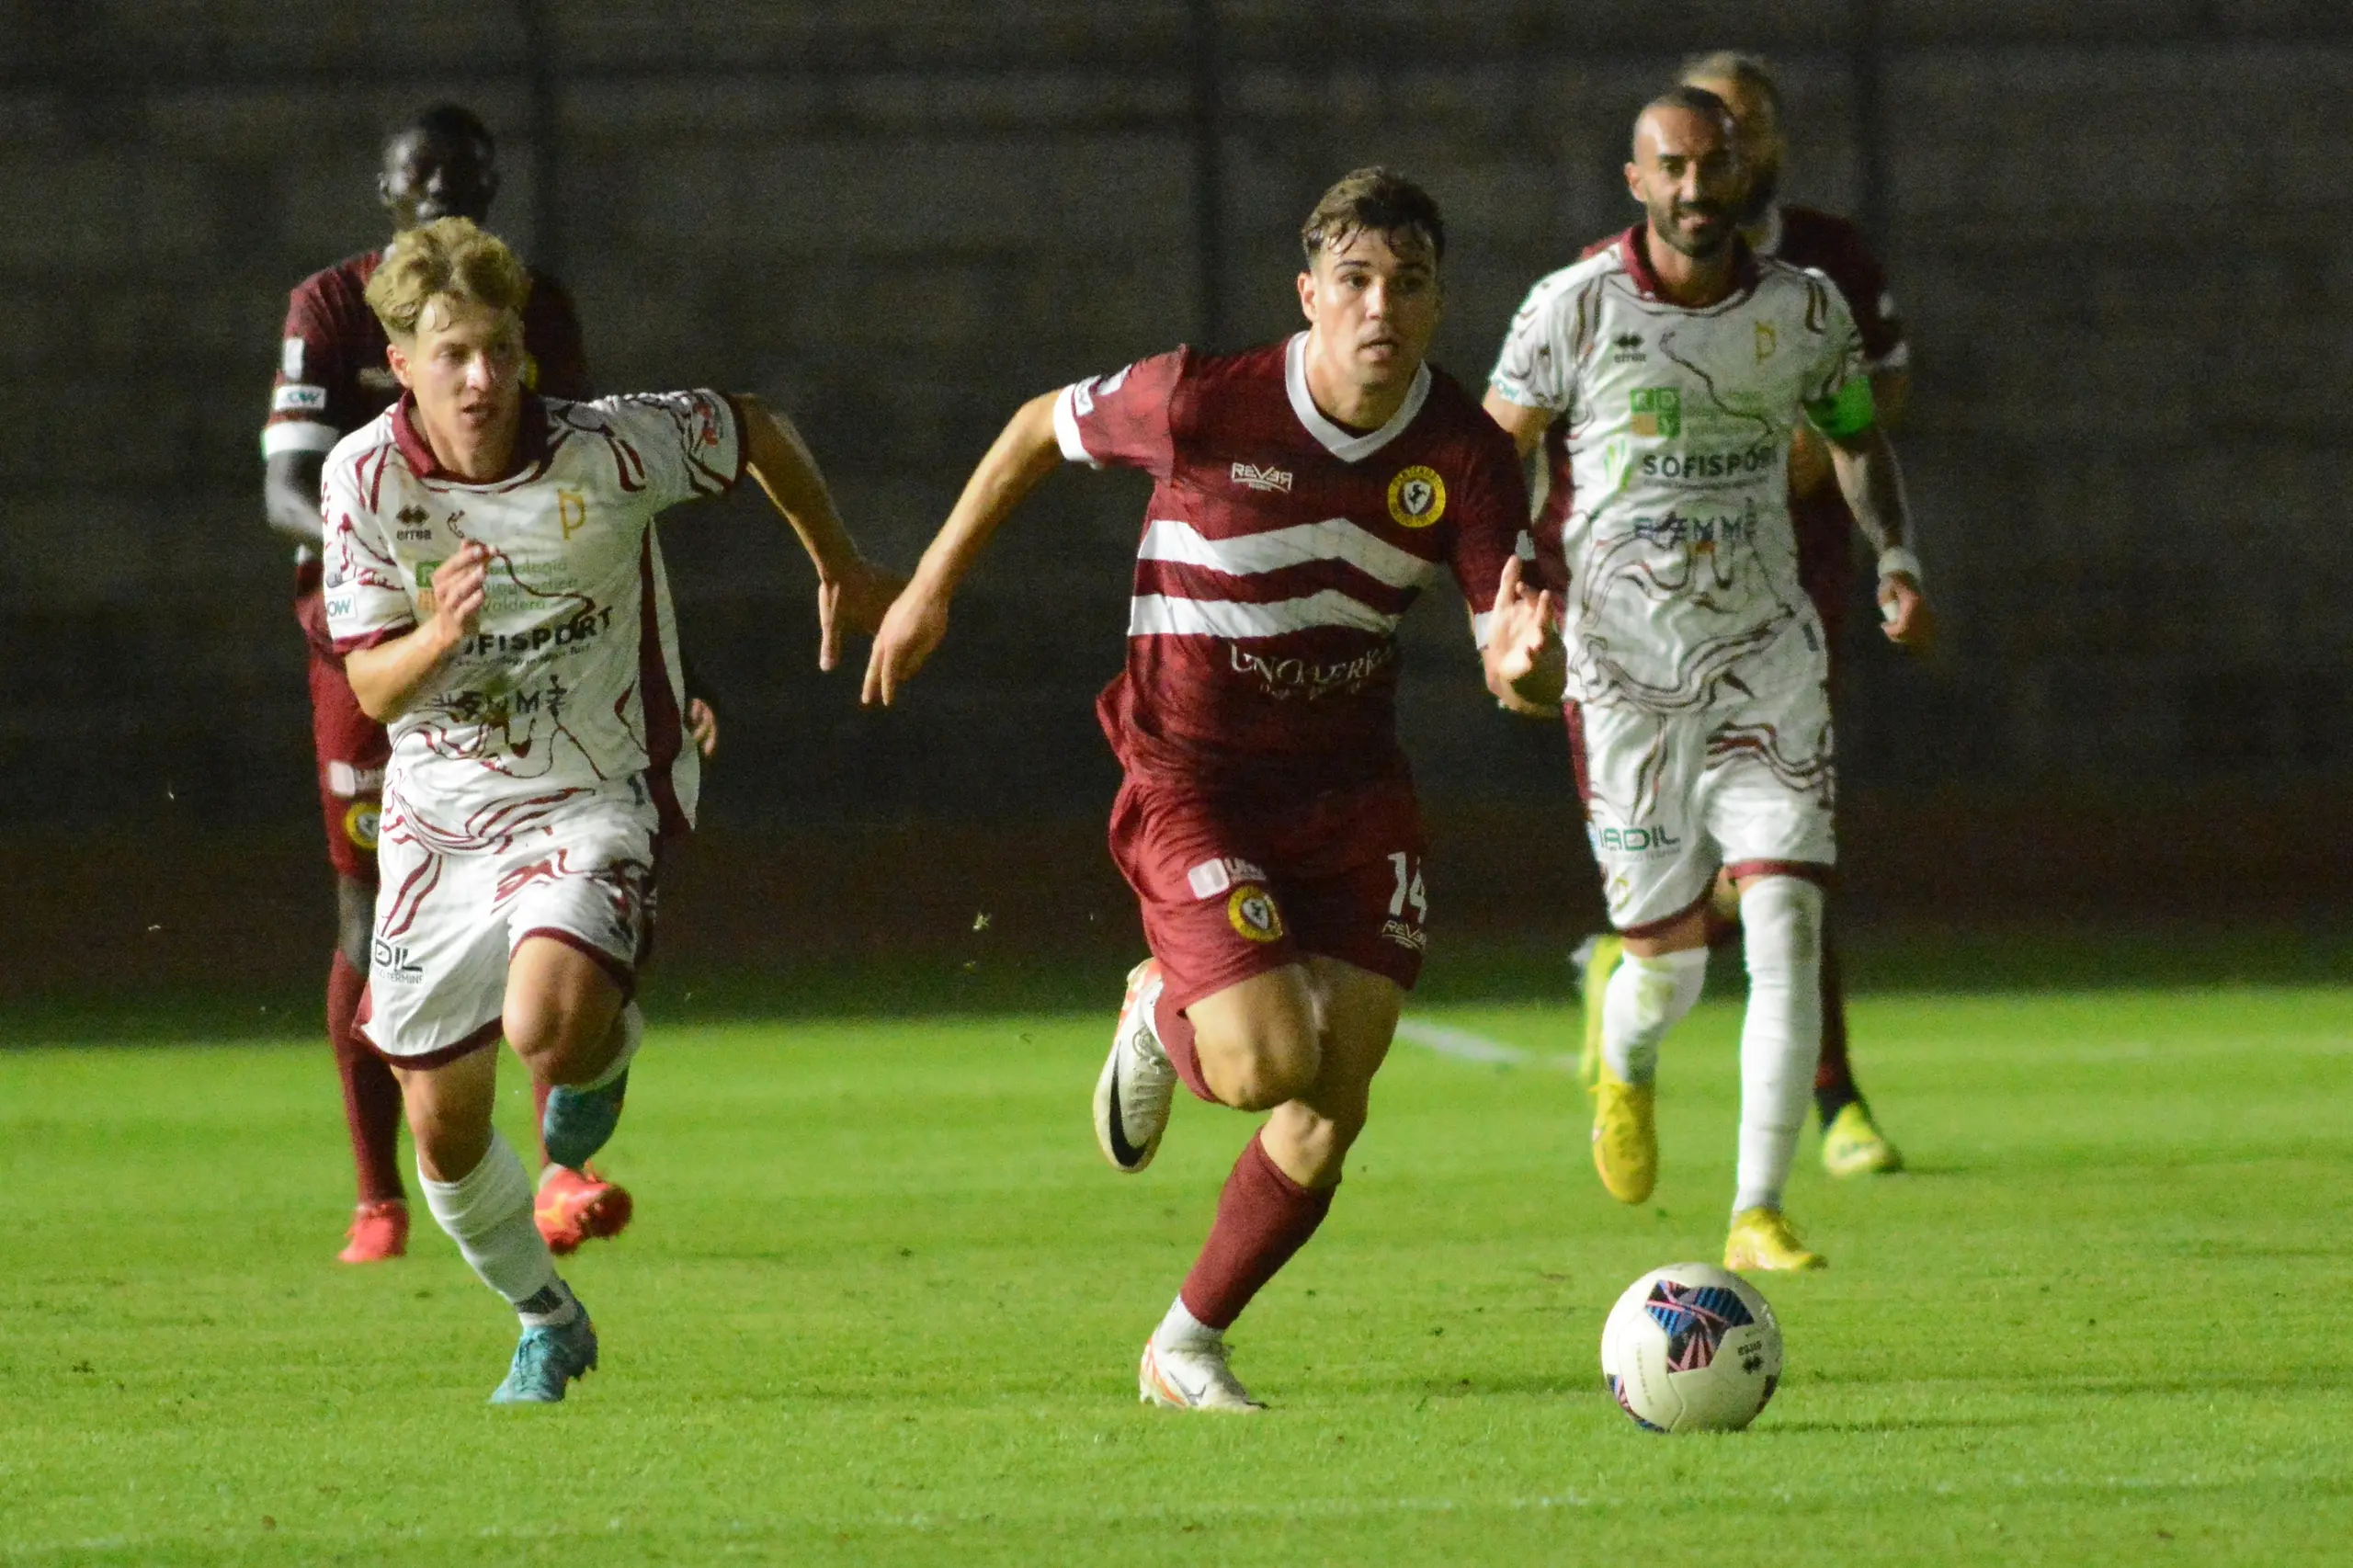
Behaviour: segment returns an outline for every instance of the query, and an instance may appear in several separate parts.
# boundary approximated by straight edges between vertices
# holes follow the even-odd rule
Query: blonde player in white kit
[[[698,778],[696,747],[681,744],[683,696],[672,609],[653,521],[666,506],[728,491],[749,471],[771,494],[819,570],[823,666],[836,654],[836,622],[870,632],[898,585],[858,557],[798,435],[752,399],[698,391],[567,403],[526,394],[519,312],[530,283],[508,247],[460,217],[402,233],[366,288],[404,397],[334,448],[324,472],[326,617],[361,708],[391,729],[370,981],[358,1028],[400,1077],[427,1205],[478,1274],[517,1309],[523,1335],[494,1403],[552,1403],[597,1361],[594,1326],[562,1279],[532,1219],[532,1193],[521,1162],[491,1124],[500,1035],[551,1093],[543,1131],[553,1161],[577,1168],[611,1133],[643,1025],[631,996],[649,930],[656,841],[691,826]]]
[[[1734,1268],[1792,1269],[1824,1266],[1792,1232],[1781,1207],[1822,1041],[1819,967],[1825,884],[1836,860],[1833,753],[1824,630],[1799,580],[1785,471],[1792,431],[1802,416],[1828,440],[1843,493],[1881,554],[1881,600],[1892,639],[1916,642],[1929,628],[1893,453],[1874,426],[1870,382],[1848,306],[1826,278],[1750,255],[1734,225],[1745,183],[1724,105],[1706,91],[1679,86],[1646,107],[1637,122],[1628,183],[1647,218],[1610,247],[1538,283],[1508,330],[1485,403],[1526,454],[1563,417],[1574,487],[1556,541],[1568,575],[1555,631],[1553,597],[1517,585],[1498,612],[1506,677],[1522,703],[1543,706],[1566,697],[1589,837],[1627,956],[1606,991],[1593,1150],[1605,1187],[1623,1202],[1643,1202],[1656,1179],[1654,1074],[1660,1040],[1699,997],[1707,959],[1702,915],[1720,869],[1739,886],[1751,984],[1741,1049],[1743,1087],[1737,1186],[1725,1263]]]

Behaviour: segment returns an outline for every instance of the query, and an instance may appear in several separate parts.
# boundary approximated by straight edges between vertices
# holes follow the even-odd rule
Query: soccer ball
[[[1701,1262],[1664,1267],[1640,1278],[1620,1296],[1605,1323],[1599,1352],[1606,1383],[1629,1416],[1646,1430],[1667,1432],[1738,1430],[1747,1426],[1771,1398],[1782,1369],[1781,1331],[1768,1303],[1755,1287],[1725,1269]]]

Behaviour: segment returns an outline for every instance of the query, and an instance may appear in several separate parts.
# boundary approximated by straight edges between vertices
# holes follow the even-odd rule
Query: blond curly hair
[[[466,218],[452,215],[397,233],[366,287],[365,299],[391,338],[413,341],[425,311],[434,299],[444,297],[519,313],[530,295],[531,282],[528,270],[509,246]]]

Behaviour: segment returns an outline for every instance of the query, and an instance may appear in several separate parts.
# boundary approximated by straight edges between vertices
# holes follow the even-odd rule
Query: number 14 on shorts
[[[1394,888],[1388,905],[1388,918],[1381,923],[1381,937],[1419,954],[1426,950],[1427,937],[1423,927],[1428,908],[1421,869],[1415,858],[1405,852],[1393,852],[1387,855],[1395,877]]]

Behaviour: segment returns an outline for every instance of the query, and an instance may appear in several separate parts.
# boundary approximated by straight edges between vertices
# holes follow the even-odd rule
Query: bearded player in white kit
[[[1821,1045],[1820,964],[1824,889],[1836,858],[1826,639],[1800,579],[1786,488],[1790,437],[1802,416],[1828,441],[1841,492],[1881,555],[1880,600],[1891,639],[1907,646],[1928,630],[1894,454],[1875,426],[1871,387],[1852,312],[1826,277],[1751,255],[1735,228],[1745,181],[1729,114],[1713,94],[1682,85],[1643,108],[1627,178],[1647,218],[1605,250],[1538,282],[1509,329],[1484,403],[1526,454],[1564,415],[1574,490],[1556,544],[1569,574],[1556,628],[1552,597],[1512,584],[1490,635],[1496,668],[1532,709],[1569,699],[1573,757],[1610,915],[1627,951],[1605,994],[1593,1151],[1605,1187],[1624,1203],[1643,1202],[1656,1179],[1654,1079],[1660,1040],[1699,999],[1706,965],[1704,914],[1720,868],[1739,888],[1751,985],[1741,1044],[1742,1105],[1736,1194],[1725,1259],[1730,1268],[1797,1269],[1824,1265],[1792,1231],[1781,1207]]]
[[[531,1183],[492,1122],[499,1036],[551,1091],[542,1129],[551,1160],[577,1169],[611,1135],[643,1028],[632,994],[648,939],[656,840],[691,825],[699,759],[683,736],[675,619],[652,522],[665,507],[728,491],[749,471],[784,513],[819,571],[823,666],[834,663],[838,622],[870,631],[898,585],[858,557],[798,435],[753,399],[697,391],[566,403],[525,392],[520,312],[531,285],[511,250],[464,218],[445,218],[398,235],[366,288],[404,396],[333,449],[324,473],[326,618],[361,708],[391,729],[370,976],[358,1027],[399,1076],[428,1207],[481,1278],[516,1307],[524,1332],[494,1403],[553,1403],[598,1359],[596,1333],[533,1222]]]

